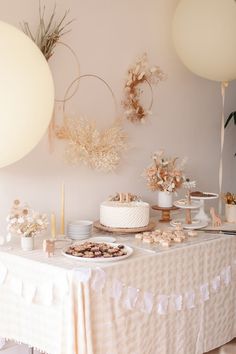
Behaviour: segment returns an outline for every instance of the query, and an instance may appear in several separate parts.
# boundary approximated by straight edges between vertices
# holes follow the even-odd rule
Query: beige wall
[[[63,148],[60,143],[55,143],[54,153],[49,153],[47,135],[29,155],[17,163],[0,171],[0,209],[1,231],[5,226],[5,217],[13,199],[17,197],[30,203],[34,208],[48,212],[53,211],[59,213],[60,182],[65,181],[66,187],[66,203],[67,219],[82,218],[94,219],[98,217],[99,203],[112,193],[118,191],[129,191],[140,194],[151,203],[155,203],[156,196],[146,189],[145,182],[141,175],[143,170],[149,163],[152,152],[163,147],[168,154],[183,157],[188,156],[187,174],[198,181],[198,188],[208,191],[217,192],[218,180],[221,102],[219,84],[202,79],[189,72],[177,58],[171,40],[171,21],[177,1],[173,0],[57,0],[57,14],[62,15],[65,9],[71,8],[70,15],[77,20],[71,25],[72,31],[62,39],[76,51],[81,65],[81,73],[96,73],[109,82],[120,102],[122,95],[122,88],[127,68],[139,55],[146,51],[152,64],[158,64],[168,75],[168,80],[154,89],[153,115],[145,125],[135,126],[126,121],[125,127],[130,137],[131,148],[125,156],[118,170],[112,174],[105,174],[89,170],[83,166],[70,167],[63,160]],[[113,104],[108,92],[99,82],[87,80],[81,84],[81,89],[67,107],[70,112],[77,112],[79,104],[82,113],[98,121],[99,125],[103,126],[111,122],[114,114]],[[33,24],[37,23],[38,9],[38,0],[1,0],[0,5],[1,19],[18,26],[21,21],[26,20]],[[62,97],[68,84],[77,74],[73,56],[59,45],[50,63],[55,79],[57,97]],[[235,181],[236,173],[235,165],[236,161],[232,156],[236,148],[235,140],[236,128],[232,123],[226,134],[226,146],[224,158],[224,190],[236,191]],[[236,84],[232,83],[227,90],[226,107],[226,115],[236,108]],[[53,9],[54,0],[45,1],[48,10]]]

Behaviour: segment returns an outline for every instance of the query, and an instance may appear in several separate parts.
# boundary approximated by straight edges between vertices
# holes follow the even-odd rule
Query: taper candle
[[[56,218],[54,213],[51,213],[51,235],[52,239],[55,239],[56,237]]]
[[[61,190],[61,218],[60,229],[60,233],[61,235],[65,235],[65,185],[66,184],[62,183]]]

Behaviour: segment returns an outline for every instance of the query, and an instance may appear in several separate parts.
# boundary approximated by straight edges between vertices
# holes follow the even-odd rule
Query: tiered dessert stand
[[[178,208],[183,209],[185,212],[185,219],[176,219],[171,221],[170,223],[173,227],[174,226],[178,223],[182,223],[183,228],[190,229],[197,229],[202,228],[208,225],[208,221],[200,220],[196,218],[192,219],[192,215],[191,213],[192,211],[200,208],[201,204],[199,201],[190,201],[189,203],[188,199],[182,199],[173,203]]]
[[[201,193],[198,195],[194,195],[194,193],[193,191],[190,195],[191,200],[195,200],[199,201],[200,205],[200,207],[199,211],[195,216],[195,218],[201,221],[206,221],[206,222],[210,221],[210,218],[205,211],[205,201],[210,200],[216,199],[220,196],[218,194],[212,193],[204,193],[206,192]],[[203,195],[200,195],[201,194]]]

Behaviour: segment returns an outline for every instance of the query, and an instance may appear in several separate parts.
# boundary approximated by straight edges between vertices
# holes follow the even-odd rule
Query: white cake
[[[124,202],[122,203],[118,201],[104,201],[100,206],[100,223],[105,226],[113,228],[138,228],[147,226],[149,223],[149,218],[150,208],[148,203],[142,201],[138,201]]]

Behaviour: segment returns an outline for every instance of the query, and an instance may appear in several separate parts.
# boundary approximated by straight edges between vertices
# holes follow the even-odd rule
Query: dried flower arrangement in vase
[[[21,235],[21,245],[23,250],[32,250],[34,246],[34,236],[41,233],[47,229],[48,222],[46,214],[41,214],[32,210],[28,207],[20,204],[20,200],[15,200],[9,214],[7,218],[8,225],[7,226],[8,233],[12,234],[12,233],[16,234]]]
[[[153,94],[152,85],[157,85],[161,81],[165,80],[166,76],[163,72],[158,66],[154,66],[150,68],[148,66],[147,54],[146,53],[139,59],[138,59],[134,66],[128,70],[128,76],[126,81],[124,90],[125,92],[125,96],[122,104],[125,110],[125,114],[128,120],[134,123],[140,122],[144,122],[148,115],[152,114],[151,110],[153,102]],[[151,98],[149,106],[147,109],[144,108],[140,100],[140,98],[142,91],[139,86],[139,85],[144,83],[148,84],[151,92]]]
[[[228,193],[224,194],[225,208],[225,217],[226,221],[232,223],[236,223],[236,194],[234,194],[227,192]]]
[[[164,156],[164,151],[162,150],[155,153],[152,158],[153,162],[145,171],[145,176],[147,180],[147,185],[150,190],[154,191],[158,191],[158,206],[163,207],[171,207],[173,203],[173,192],[176,192],[177,189],[181,187],[182,184],[185,180],[184,170],[183,169],[186,161],[184,158],[178,165],[177,162],[178,158],[168,158]]]

